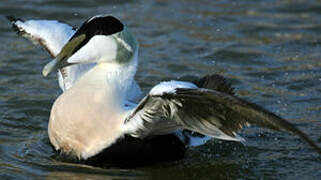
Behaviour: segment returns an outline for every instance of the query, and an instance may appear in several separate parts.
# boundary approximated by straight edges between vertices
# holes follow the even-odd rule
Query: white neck
[[[89,93],[93,95],[93,97],[97,96],[97,98],[103,98],[100,100],[114,100],[110,103],[121,103],[118,105],[122,105],[126,99],[125,98],[130,86],[134,80],[134,76],[136,72],[137,61],[133,61],[135,62],[125,64],[105,63],[105,62],[97,64],[96,66],[79,79],[79,81],[74,88],[78,88],[79,91],[87,91],[83,93]]]
[[[135,58],[130,63],[124,64],[107,63],[103,62],[99,63],[80,78],[76,84],[62,94],[55,102],[52,109],[48,128],[50,141],[54,145],[56,149],[61,149],[65,152],[72,152],[77,156],[85,159],[96,154],[114,142],[123,135],[122,126],[126,114],[124,104],[127,99],[127,91],[129,91],[136,71],[137,59]]]

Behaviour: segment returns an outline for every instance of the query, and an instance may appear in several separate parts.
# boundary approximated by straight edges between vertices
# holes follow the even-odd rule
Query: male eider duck
[[[232,141],[245,141],[235,133],[247,125],[254,125],[275,130],[286,130],[299,136],[309,144],[321,155],[321,149],[301,131],[290,123],[278,116],[254,104],[238,98],[222,76],[218,75],[208,75],[195,82],[173,81],[162,82],[155,86],[143,97],[140,89],[134,78],[136,72],[138,60],[138,42],[127,27],[115,17],[108,15],[98,15],[87,20],[77,29],[58,21],[50,20],[33,20],[25,21],[10,16],[6,17],[12,22],[13,29],[19,34],[43,46],[51,55],[54,59],[43,68],[43,75],[46,76],[53,71],[58,70],[60,88],[64,91],[55,101],[52,108],[48,128],[49,139],[54,148],[62,154],[84,161],[99,160],[124,164],[156,161],[182,159],[186,147],[203,144],[210,138]]]

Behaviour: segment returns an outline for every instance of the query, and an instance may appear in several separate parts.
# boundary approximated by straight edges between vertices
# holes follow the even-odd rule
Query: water
[[[166,0],[142,1],[71,1],[36,0],[28,1],[21,0],[1,2],[0,7],[0,15],[13,15],[26,19],[60,19],[76,27],[88,17],[98,14],[111,14],[118,17],[129,26],[140,42],[140,66],[136,77],[145,92],[161,80],[175,79],[190,76],[199,77],[208,73],[219,73],[227,77],[237,90],[239,96],[261,105],[289,120],[306,133],[321,146],[321,35],[321,3],[313,1],[237,1],[225,0],[219,1],[203,0],[199,1],[179,0],[174,2]],[[54,99],[61,93],[54,75],[44,79],[41,75],[41,69],[50,58],[44,50],[19,37],[11,31],[10,25],[4,17],[0,17],[0,155],[0,177],[4,179],[27,179],[31,178],[68,179],[232,179],[319,179],[321,175],[320,157],[309,147],[298,138],[287,133],[259,129],[255,127],[248,128],[240,133],[248,140],[246,147],[238,143],[211,141],[203,146],[188,150],[185,159],[177,162],[160,163],[150,166],[133,169],[101,168],[62,162],[53,157],[55,154],[49,144],[47,133],[48,116]]]

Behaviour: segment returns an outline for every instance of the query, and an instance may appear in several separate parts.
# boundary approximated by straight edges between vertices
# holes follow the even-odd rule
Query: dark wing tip
[[[4,16],[11,22],[16,22],[17,20],[18,19],[13,16],[7,15],[8,16]]]
[[[20,34],[24,34],[25,33],[24,30],[20,29],[16,24],[17,20],[18,21],[24,22],[25,21],[19,18],[17,18],[13,16],[7,15],[9,16],[5,16],[12,24],[12,28],[16,33],[20,35]]]
[[[226,82],[226,80],[223,76],[216,74],[210,74],[212,75],[207,75],[196,82],[194,83],[200,88],[204,88],[213,90],[229,94],[230,95],[234,95],[234,89],[230,84]]]
[[[16,21],[20,21],[24,22],[22,19],[14,17],[15,16],[8,15],[6,16],[5,16],[10,22],[15,23]]]

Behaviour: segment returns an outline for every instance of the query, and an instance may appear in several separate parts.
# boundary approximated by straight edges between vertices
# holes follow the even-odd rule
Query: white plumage
[[[320,148],[311,141],[307,136],[285,120],[270,112],[254,104],[245,101],[235,96],[232,89],[221,76],[208,76],[195,83],[179,81],[162,82],[151,89],[149,93],[142,99],[140,89],[134,78],[136,72],[138,60],[138,43],[128,29],[117,19],[111,16],[98,15],[91,18],[84,22],[76,31],[70,26],[57,21],[37,20],[23,21],[19,19],[8,17],[13,23],[14,29],[24,36],[43,45],[55,59],[44,67],[45,76],[53,70],[58,69],[60,87],[64,91],[62,95],[58,97],[53,106],[51,112],[48,129],[50,140],[56,150],[60,150],[65,153],[74,155],[81,159],[87,159],[98,154],[115,143],[126,135],[143,139],[147,139],[154,136],[175,133],[180,140],[187,145],[201,145],[212,137],[224,140],[245,141],[235,133],[245,125],[254,124],[276,130],[288,130],[300,136],[320,153]],[[195,136],[193,132],[204,134]],[[182,132],[188,130],[187,134]]]
[[[149,94],[152,95],[163,95],[163,93],[175,93],[175,90],[178,88],[196,88],[198,87],[194,84],[189,82],[177,81],[171,80],[173,81],[162,82],[159,84],[155,86],[150,90]]]
[[[18,20],[14,23],[19,29],[22,32],[26,32],[25,37],[30,38],[35,41],[33,42],[39,43],[39,40],[45,45],[53,56],[56,56],[69,39],[75,32],[75,31],[72,27],[68,25],[55,20],[32,20],[26,21]]]

